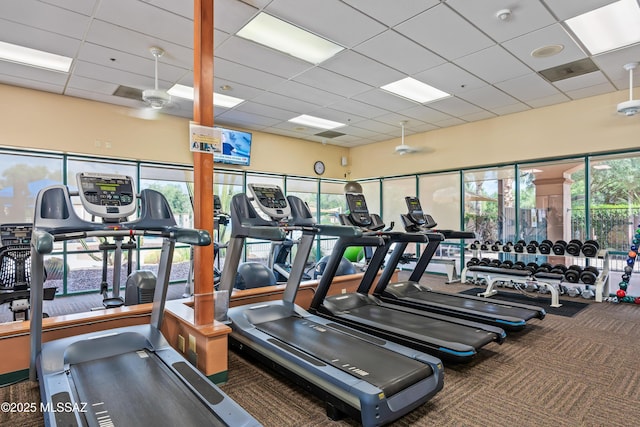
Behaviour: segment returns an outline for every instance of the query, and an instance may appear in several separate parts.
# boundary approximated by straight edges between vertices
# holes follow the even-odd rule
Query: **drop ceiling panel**
[[[458,59],[454,61],[457,65],[486,81],[490,83],[494,83],[507,80],[528,74],[531,70],[499,45],[496,45],[464,57]],[[494,64],[500,64],[499,68]]]
[[[112,95],[118,87],[118,85],[112,83],[84,77],[78,75],[74,75],[70,77],[67,87],[68,87],[67,92],[71,89],[76,89],[93,92],[106,95]]]
[[[324,118],[330,120],[350,125],[356,124],[368,119],[354,114],[349,114],[342,111],[330,108],[322,108],[322,109],[311,111],[310,114],[316,116]],[[343,132],[345,130],[340,130]]]
[[[471,103],[488,110],[491,110],[495,108],[516,104],[517,100],[501,91],[491,86],[484,86],[486,87],[466,92],[460,95],[461,98]]]
[[[493,41],[464,19],[447,7],[445,2],[424,12],[395,27],[396,30],[447,59],[452,60],[486,48],[494,44]]]
[[[392,30],[388,30],[357,46],[354,50],[382,63],[390,64],[393,68],[409,75],[437,66],[445,62],[444,59],[405,37]]]
[[[184,17],[156,7],[144,2],[127,0],[110,0],[101,2],[96,18],[149,36],[161,40],[166,41],[189,48],[193,48],[193,25],[192,21]],[[124,9],[128,13],[121,13]]]
[[[503,46],[519,59],[537,71],[543,70],[585,58],[586,54],[583,51],[573,40],[560,24],[555,24],[511,40],[504,43]],[[563,49],[560,53],[546,58],[533,57],[531,54],[535,49],[551,45],[562,45]]]
[[[550,96],[533,99],[527,101],[527,104],[534,108],[540,108],[569,101],[571,99],[562,93],[558,93],[558,94]]]
[[[262,94],[252,99],[254,102],[267,105],[285,110],[290,110],[298,113],[294,115],[306,114],[310,111],[316,110],[320,105],[293,99],[275,93],[267,92],[263,92]]]
[[[62,94],[64,86],[60,84],[54,84],[37,80],[33,80],[23,75],[17,76],[10,75],[2,73],[6,70],[2,66],[0,74],[0,83],[10,85],[24,87],[31,89]]]
[[[83,14],[88,16],[92,15],[93,12],[99,0],[41,0],[41,3],[48,4],[60,7],[74,12]],[[172,0],[164,0],[167,1],[174,1]]]
[[[533,0],[516,2],[501,0],[470,1],[466,0],[448,0],[447,4],[467,19],[472,22],[485,33],[498,42],[502,42],[552,24],[556,21],[539,0]],[[512,13],[508,20],[501,20],[496,16],[498,11],[508,8]]]
[[[3,19],[58,34],[63,34],[68,37],[82,39],[84,33],[90,21],[88,16],[77,13],[48,4],[43,4],[34,0],[21,0],[16,2],[6,1],[0,2],[0,15]]]
[[[629,73],[624,69],[624,65],[631,62],[640,62],[640,43],[631,46],[592,57],[594,62],[609,79],[613,82],[617,89],[629,89]],[[640,85],[640,67],[634,71],[634,85]]]
[[[413,127],[415,120],[425,123],[434,123],[440,121],[446,120],[451,118],[451,116],[442,112],[426,106],[421,105],[417,105],[410,108],[398,111],[401,114],[414,119],[410,122]],[[376,120],[380,120],[378,117]]]
[[[326,106],[343,99],[344,97],[328,92],[324,91],[293,81],[286,81],[271,88],[270,91],[288,97],[324,106]]]
[[[530,74],[498,83],[495,85],[500,89],[523,102],[544,97],[552,96],[557,94],[560,92],[555,87],[537,74],[531,73]]]
[[[39,68],[36,68],[20,64],[8,62],[0,61],[0,73],[17,78],[22,77],[29,80],[56,85],[60,85],[64,86],[68,78],[68,74]]]
[[[483,112],[483,109],[457,97],[450,97],[429,104],[430,107],[437,110],[450,115],[455,116],[465,115]]]
[[[398,125],[392,125],[378,121],[374,120],[367,120],[358,123],[356,127],[363,128],[374,132],[379,134],[396,135],[396,136],[400,134]]]
[[[225,112],[217,117],[221,121],[229,121],[235,123],[240,122],[249,123],[253,123],[254,125],[266,127],[272,126],[280,122],[280,120],[264,116],[237,110],[238,109],[233,109]]]
[[[242,64],[246,66],[260,70],[264,70],[270,73],[286,78],[290,78],[313,66],[311,64],[247,40],[234,36],[225,41],[215,52],[216,56],[230,61]]]
[[[522,103],[515,103],[517,104],[508,105],[500,107],[496,107],[491,110],[498,115],[505,115],[520,112],[525,111],[530,109],[530,107]]]
[[[222,79],[214,79],[214,91],[218,93],[231,96],[245,100],[252,99],[264,93],[263,89],[260,89],[249,86],[244,85],[230,80]],[[225,90],[221,87],[229,87],[230,89]]]
[[[553,84],[563,92],[574,91],[600,85],[606,84],[610,85],[610,90],[614,89],[613,88],[602,72],[598,71],[579,76],[558,81]]]
[[[556,0],[543,0],[559,20],[564,20],[598,8],[617,1],[618,0],[582,0],[578,1]]]
[[[465,121],[467,122],[471,122],[483,120],[488,119],[495,117],[496,117],[496,114],[483,110],[482,112],[474,113],[466,115],[461,115],[460,118]]]
[[[314,67],[295,77],[293,80],[316,88],[325,90],[335,94],[341,95],[345,97],[351,97],[355,95],[372,89],[374,87],[319,67]]]
[[[34,49],[36,49],[73,58],[81,45],[81,41],[70,37],[41,30],[24,25],[0,19],[0,40],[6,42]]]
[[[337,0],[274,0],[266,7],[266,11],[289,22],[294,22],[299,26],[345,47],[352,47],[386,30],[385,26],[362,13]]]
[[[144,57],[153,58],[149,50],[151,47],[156,46],[163,48],[165,53],[161,60],[164,63],[177,65],[191,70],[193,66],[193,52],[190,48],[169,42],[165,40],[159,40],[155,37],[143,34],[109,23],[97,20],[94,20],[86,36],[86,42],[87,42]]]
[[[150,88],[154,88],[154,81],[153,77],[149,77],[142,75],[105,67],[100,65],[81,61],[77,61],[75,65],[75,70],[74,74],[83,77],[108,82],[116,82],[120,85],[123,85],[140,89]],[[159,78],[158,87],[167,91],[172,84]]]
[[[405,114],[406,109],[400,113],[389,113],[378,117],[374,120],[381,122],[394,126],[398,129],[398,135],[400,135],[401,126],[401,122],[405,121],[406,123],[405,128],[407,132],[405,133],[406,135],[415,133],[415,131],[411,131],[415,126],[427,124],[426,121],[419,117],[422,115],[417,111],[410,111],[414,115]]]
[[[66,95],[78,97],[79,98],[90,99],[101,102],[124,106],[131,108],[138,109],[143,109],[143,103],[140,101],[136,101],[131,99],[125,98],[104,94],[97,92],[80,89],[76,88],[70,88],[65,91]]]
[[[214,80],[220,79],[232,81],[265,90],[287,80],[285,78],[263,71],[245,66],[219,57],[214,57]],[[215,88],[220,85],[214,83]]]
[[[394,26],[438,4],[440,0],[425,0],[418,2],[414,0],[400,0],[388,1],[380,0],[376,1],[366,0],[342,0],[346,3],[390,27]]]
[[[372,86],[378,87],[405,77],[403,73],[400,72],[358,53],[351,51],[344,51],[321,64],[321,67]]]
[[[349,113],[357,114],[362,117],[370,119],[387,113],[388,111],[382,109],[372,105],[352,99],[348,99],[332,104],[331,108]]]
[[[611,92],[612,85],[608,82],[571,91],[566,91],[566,94],[572,99],[578,99],[590,97],[600,95]],[[613,112],[615,107],[612,105],[611,107]],[[626,98],[621,100],[621,102],[628,99]]]
[[[214,27],[229,34],[234,34],[238,31],[258,13],[258,9],[244,2],[233,0],[216,0],[214,3]]]
[[[450,94],[455,95],[486,86],[486,82],[452,63],[446,63],[441,65],[417,74],[413,77],[421,81],[437,88]]]
[[[376,106],[384,106],[384,109],[389,110],[385,114],[389,111],[395,111],[412,107],[416,105],[416,103],[390,93],[380,89],[376,89],[357,95],[353,99]]]
[[[237,106],[235,109],[247,113],[249,113],[277,119],[280,121],[285,121],[290,119],[296,116],[295,112],[290,111],[261,104],[244,102]]]

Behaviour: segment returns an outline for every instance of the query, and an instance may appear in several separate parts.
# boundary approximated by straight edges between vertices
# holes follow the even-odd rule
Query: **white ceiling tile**
[[[214,82],[219,79],[232,81],[255,87],[261,89],[266,90],[286,80],[282,77],[226,60],[219,57],[214,57]],[[214,83],[215,88],[220,84]]]
[[[214,79],[214,92],[227,95],[246,100],[253,99],[265,92],[261,89],[245,85],[230,80],[222,79]],[[222,89],[222,86],[227,86],[231,89]]]
[[[611,92],[612,85],[609,82],[574,90],[569,90],[565,92],[570,98],[574,100],[584,98],[600,95]],[[612,114],[615,110],[615,108],[612,104]],[[627,98],[619,100],[621,102],[629,99]]]
[[[31,89],[55,93],[62,94],[64,89],[64,85],[56,84],[34,80],[27,79],[23,76],[18,77],[11,75],[3,74],[3,71],[0,67],[0,84],[23,87]]]
[[[67,89],[66,93],[69,93],[69,89],[76,89],[98,93],[108,95],[112,95],[118,86],[116,84],[88,78],[77,75],[71,76],[67,85]]]
[[[495,40],[501,42],[541,28],[555,22],[554,18],[538,0],[521,1],[517,2],[501,0],[470,1],[466,0],[448,0],[447,4]],[[498,11],[508,8],[512,13],[508,20],[501,20],[496,16]]]
[[[438,4],[440,0],[426,0],[418,2],[414,0],[395,0],[391,2],[387,0],[342,0],[346,3],[390,27],[392,27]]]
[[[417,74],[413,77],[421,81],[450,94],[455,95],[486,86],[486,82],[452,63],[446,63],[441,65]]]
[[[96,15],[96,19],[103,21],[144,34],[157,39],[166,41],[189,48],[193,48],[193,25],[192,21],[184,17],[156,7],[144,2],[127,0],[110,0],[100,2],[100,7]],[[122,13],[125,9],[127,13]]]
[[[575,77],[564,79],[553,83],[557,88],[564,92],[573,91],[598,85],[606,84],[610,84],[602,72],[598,71],[586,74]]]
[[[503,43],[503,46],[515,56],[535,70],[538,71],[569,63],[586,57],[587,56],[582,49],[578,46],[561,25],[555,24]],[[531,54],[535,49],[552,45],[562,45],[564,48],[560,53],[546,58],[532,57]]]
[[[388,113],[384,115],[376,117],[375,120],[381,122],[388,124],[392,126],[396,126],[398,130],[397,134],[400,135],[401,131],[401,123],[405,121],[405,134],[408,135],[416,132],[411,130],[416,126],[426,124],[427,120],[419,118],[420,114],[414,110],[409,112],[413,113],[413,115],[404,113],[409,110],[403,110],[402,112],[396,113]]]
[[[258,9],[244,2],[233,0],[216,0],[214,3],[214,27],[227,33],[234,34],[238,31],[258,13]]]
[[[410,108],[418,104],[417,103],[395,95],[380,89],[376,89],[357,95],[353,99],[367,103],[371,105],[378,106],[384,105],[386,110],[393,111]]]
[[[268,117],[250,113],[236,109],[231,109],[218,116],[219,121],[228,121],[236,123],[240,122],[247,123],[252,123],[259,126],[266,126],[264,127],[272,126],[280,122],[280,120]]]
[[[532,73],[527,75],[501,82],[495,85],[503,91],[524,102],[535,99],[552,96],[558,94],[559,92],[553,85],[537,74]]]
[[[234,62],[239,63],[258,70],[268,70],[269,73],[287,78],[291,78],[307,69],[312,67],[312,64],[306,62],[280,52],[241,38],[234,36],[225,41],[215,52],[215,56]]]
[[[399,125],[392,125],[373,120],[368,120],[357,123],[357,127],[364,128],[377,133],[390,134],[395,134],[399,135]]]
[[[471,122],[483,120],[488,119],[495,117],[496,117],[496,115],[488,111],[481,111],[483,112],[474,113],[460,116],[461,119],[467,122]]]
[[[24,78],[28,80],[55,85],[64,85],[69,77],[69,73],[58,72],[24,65],[0,60],[0,74],[17,78]]]
[[[485,109],[491,110],[499,107],[503,107],[509,105],[516,104],[517,100],[501,91],[491,86],[485,86],[485,87],[466,92],[460,95],[461,98],[469,102]]]
[[[294,77],[293,80],[319,89],[323,89],[332,93],[341,95],[345,97],[350,97],[355,95],[372,89],[372,86],[319,67],[314,67]]]
[[[43,3],[46,3],[78,13],[90,16],[93,12],[97,4],[101,0],[39,0]],[[172,0],[164,0],[167,1],[174,1]]]
[[[450,97],[429,104],[430,107],[437,110],[445,113],[449,115],[457,116],[473,114],[485,111],[483,109],[457,97]]]
[[[270,91],[288,97],[305,101],[323,106],[326,106],[344,99],[344,97],[325,91],[293,81],[289,80],[271,88]]]
[[[433,53],[423,47],[392,30],[389,30],[368,40],[354,48],[354,51],[358,52],[382,63],[388,64],[395,69],[407,74],[411,75],[444,63],[444,59]]]
[[[377,116],[382,115],[388,112],[388,111],[372,105],[352,99],[348,99],[332,104],[330,107],[337,110],[346,112],[350,112],[359,116],[366,118],[371,119]]]
[[[395,27],[396,30],[424,46],[428,49],[450,60],[458,58],[486,48],[495,43],[480,31],[442,3]]]
[[[326,119],[331,120],[350,125],[357,124],[357,123],[368,119],[351,113],[347,113],[343,111],[338,110],[329,108],[323,108],[313,111],[309,112],[310,115],[321,116]],[[344,129],[339,131],[344,132]]]
[[[34,0],[21,0],[16,2],[8,1],[0,1],[0,16],[6,20],[58,34],[63,34],[67,37],[82,39],[90,21],[89,17],[85,15]]]
[[[451,118],[451,116],[435,109],[422,105],[418,105],[408,109],[400,110],[399,113],[415,120],[426,123],[434,123],[440,121],[446,120]],[[376,120],[380,120],[377,117]]]
[[[614,84],[618,90],[629,88],[629,73],[624,69],[624,65],[631,62],[640,62],[640,42],[638,44],[616,50],[592,57],[594,62],[600,69]],[[634,71],[634,85],[640,84],[640,67]]]
[[[294,22],[300,27],[345,47],[352,47],[364,41],[385,30],[385,26],[367,16],[337,0],[274,0],[264,9],[269,13],[290,22]]]
[[[405,75],[400,72],[358,53],[351,51],[344,51],[324,62],[321,67],[335,72],[372,86],[378,87],[405,77]]]
[[[527,100],[527,104],[534,108],[540,108],[561,103],[566,102],[571,99],[562,93],[558,93],[558,94],[550,96],[543,97],[535,99]]]
[[[236,110],[272,118],[277,119],[281,121],[288,120],[297,114],[294,112],[285,110],[253,102],[253,103],[246,102],[240,104],[235,108]]]
[[[565,20],[570,18],[617,1],[618,0],[582,0],[578,1],[556,0],[544,0],[547,5],[559,20]]]
[[[65,92],[66,95],[103,102],[111,104],[124,106],[137,109],[143,108],[144,105],[142,101],[138,101],[131,99],[109,95],[87,90],[75,88],[68,88]]]
[[[522,103],[515,103],[517,104],[508,105],[500,107],[492,108],[494,109],[490,110],[498,115],[503,115],[515,113],[524,111],[532,109],[530,107]]]
[[[267,105],[285,110],[290,110],[298,113],[295,115],[305,114],[318,108],[319,105],[299,100],[291,99],[281,95],[269,92],[264,92],[264,93],[254,98],[253,101],[258,103]]]
[[[109,68],[96,64],[80,61],[76,61],[74,74],[78,76],[101,81],[117,83],[119,85],[123,85],[140,89],[154,88],[154,81],[153,77],[149,77],[134,73]],[[159,89],[168,90],[172,84],[168,81],[164,81],[161,75],[158,82]]]
[[[528,74],[531,70],[525,65],[500,46],[496,45],[490,47],[458,59],[454,61],[457,65],[471,73],[490,83],[494,83],[510,79]],[[495,65],[500,63],[500,67]]]
[[[455,117],[451,117],[451,118],[445,120],[434,122],[433,125],[439,127],[450,127],[460,125],[466,123],[464,120]]]
[[[74,58],[82,42],[77,39],[58,34],[53,33],[24,25],[0,19],[0,40],[5,42],[69,57]]]

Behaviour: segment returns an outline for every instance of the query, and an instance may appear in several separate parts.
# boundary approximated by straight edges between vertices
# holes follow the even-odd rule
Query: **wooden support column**
[[[213,126],[214,122],[213,105],[213,56],[214,0],[194,0],[194,123],[206,126]],[[214,249],[212,244],[205,247],[195,247],[194,254],[194,322],[196,326],[213,324],[214,318],[214,303],[213,299],[214,281]],[[208,230],[213,239],[214,218],[213,205],[213,154],[194,152],[194,224],[196,228]]]

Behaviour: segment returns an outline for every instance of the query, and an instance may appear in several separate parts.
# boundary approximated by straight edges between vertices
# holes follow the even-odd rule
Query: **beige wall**
[[[401,156],[394,154],[394,147],[400,144],[400,138],[369,145],[352,148],[350,152],[351,165],[349,169],[353,179],[462,168],[534,159],[626,149],[640,149],[640,116],[630,117],[616,115],[616,105],[628,98],[628,92],[621,92],[598,96],[453,127],[405,137],[405,143],[412,146],[425,148],[423,152]]]
[[[406,144],[426,149],[420,153],[402,156],[393,154],[395,146],[400,143],[400,138],[350,149],[253,131],[252,163],[249,170],[315,177],[312,166],[316,160],[323,160],[327,168],[324,177],[353,179],[471,167],[526,160],[626,149],[640,149],[640,117],[626,117],[615,114],[615,106],[629,95],[626,91],[599,96],[405,137]],[[0,145],[50,150],[130,159],[187,164],[192,164],[192,155],[188,148],[188,119],[165,115],[158,120],[145,120],[133,117],[134,109],[0,84],[0,122],[2,126]],[[349,166],[341,167],[342,156],[349,158]]]
[[[193,161],[188,142],[188,119],[163,114],[156,120],[146,120],[135,117],[135,109],[0,84],[0,145],[8,147],[27,148],[140,160],[185,164],[191,165]],[[251,170],[307,176],[314,176],[313,165],[316,160],[324,160],[326,167],[325,177],[343,179],[347,169],[341,166],[341,157],[348,155],[348,149],[253,131]],[[225,168],[241,168],[225,165]]]

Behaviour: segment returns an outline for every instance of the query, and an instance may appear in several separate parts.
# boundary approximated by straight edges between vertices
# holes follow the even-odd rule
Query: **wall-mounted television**
[[[221,151],[214,152],[214,162],[221,163],[248,166],[250,165],[250,158],[252,137],[251,133],[217,127],[215,128],[221,130]]]

